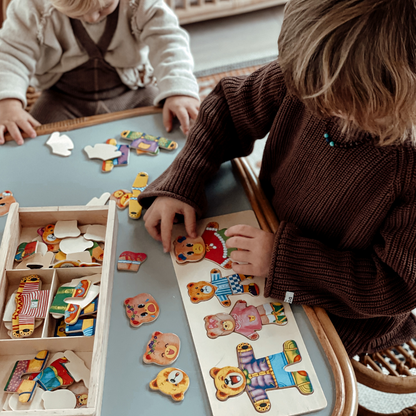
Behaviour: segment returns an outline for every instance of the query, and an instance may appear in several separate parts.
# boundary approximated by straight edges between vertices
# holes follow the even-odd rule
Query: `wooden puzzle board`
[[[312,412],[325,408],[327,402],[289,304],[282,302],[288,322],[285,326],[265,325],[258,332],[259,338],[253,342],[241,334],[233,333],[213,339],[208,338],[205,328],[204,317],[218,313],[229,313],[237,300],[246,300],[248,305],[258,306],[273,300],[263,296],[264,284],[264,278],[256,278],[246,281],[256,283],[260,288],[260,295],[255,297],[248,294],[230,296],[231,306],[226,308],[222,306],[215,296],[208,301],[193,304],[188,294],[187,284],[203,280],[211,282],[210,271],[215,268],[220,270],[223,277],[235,272],[220,267],[215,263],[206,259],[193,263],[178,264],[175,259],[174,253],[170,252],[172,259],[188,321],[191,331],[213,416],[252,416],[259,415],[246,392],[238,396],[230,397],[225,401],[221,401],[216,398],[216,390],[213,379],[210,375],[210,369],[214,367],[238,366],[236,347],[241,343],[249,343],[253,348],[255,357],[259,358],[278,353],[282,351],[284,342],[292,339],[296,341],[302,358],[301,362],[292,364],[285,369],[289,371],[307,371],[314,390],[311,395],[303,395],[294,387],[276,390],[268,390],[267,394],[271,404],[271,410],[266,414],[280,416],[288,416]],[[243,211],[232,214],[204,219],[198,222],[198,235],[202,234],[209,222],[214,221],[218,223],[220,229],[225,228],[238,224],[246,224],[259,228],[253,211]],[[172,242],[179,236],[187,235],[183,224],[174,225],[172,236]]]

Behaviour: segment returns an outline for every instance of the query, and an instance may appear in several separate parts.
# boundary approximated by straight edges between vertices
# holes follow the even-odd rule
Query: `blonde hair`
[[[82,15],[89,12],[93,8],[98,7],[96,6],[103,7],[110,2],[108,0],[50,0],[53,6],[59,11],[63,13],[76,14]]]
[[[279,49],[279,59],[289,91],[302,100],[309,109],[324,117],[342,115],[341,122],[344,130],[358,127],[379,138],[379,145],[386,145],[410,140],[416,145],[416,9],[415,0],[290,0],[285,9],[285,15],[278,43]]]

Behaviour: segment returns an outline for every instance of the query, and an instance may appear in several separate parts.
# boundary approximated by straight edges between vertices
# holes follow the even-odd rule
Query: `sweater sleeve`
[[[152,182],[138,198],[140,203],[143,207],[148,208],[157,196],[169,196],[183,201],[194,207],[200,216],[206,205],[204,186],[206,181],[217,172],[222,163],[237,157],[245,156],[251,153],[255,140],[265,137],[270,129],[279,107],[286,93],[286,90],[279,64],[275,61],[268,65],[261,68],[247,77],[231,77],[222,79],[211,94],[203,102],[195,125],[191,131],[184,147],[170,166],[159,178]]]
[[[154,69],[154,72],[160,92],[155,99],[155,105],[158,105],[161,101],[170,96],[177,95],[186,95],[199,99],[198,89],[199,89],[195,76],[193,74],[193,58],[190,51],[189,44],[189,36],[179,25],[177,17],[167,5],[164,0],[141,0],[135,13],[136,24],[140,31],[140,38],[149,48],[149,60]]]
[[[37,38],[37,32],[41,18],[38,10],[40,1],[30,2],[18,0],[13,0],[7,8],[7,17],[0,31],[0,100],[10,98],[15,98],[21,100],[24,106],[26,106],[26,92],[31,76],[35,73],[36,63],[40,56],[40,44]]]
[[[413,167],[405,166],[398,175],[397,183],[401,183],[401,192],[393,204],[388,215],[380,227],[370,247],[364,251],[339,250],[329,247],[321,242],[305,236],[294,224],[282,221],[275,236],[272,262],[266,282],[265,295],[284,300],[286,292],[294,292],[293,299],[295,303],[321,306],[331,313],[342,317],[359,319],[371,317],[399,315],[407,313],[414,309],[416,304],[416,185],[414,162]],[[407,165],[403,157],[396,165]]]

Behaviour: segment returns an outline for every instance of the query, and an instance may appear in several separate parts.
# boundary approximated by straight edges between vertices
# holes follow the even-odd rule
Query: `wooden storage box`
[[[44,416],[57,415],[73,416],[82,415],[99,415],[101,410],[110,315],[111,298],[118,224],[115,203],[111,200],[109,206],[84,206],[21,208],[16,203],[11,206],[0,247],[0,368],[0,414],[19,416],[35,414]],[[95,332],[95,336],[53,337],[55,322],[50,313],[30,337],[21,339],[12,339],[8,336],[2,320],[6,302],[19,285],[21,278],[30,274],[38,274],[42,281],[42,289],[50,289],[49,304],[50,305],[58,287],[75,278],[97,274],[101,274],[100,291]],[[32,359],[40,350],[48,350],[51,354],[62,351],[71,350],[84,360],[87,367],[91,370],[88,403],[88,408],[56,410],[44,410],[8,411],[2,410],[6,399],[4,389],[15,362],[24,359]],[[33,270],[27,269],[14,269],[14,258],[18,245],[34,233],[40,227],[55,223],[59,220],[78,220],[78,225],[97,224],[106,226],[103,261],[100,267],[80,267],[56,269],[46,268]]]

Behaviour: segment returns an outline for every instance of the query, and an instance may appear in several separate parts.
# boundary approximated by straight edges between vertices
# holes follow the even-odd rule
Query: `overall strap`
[[[118,20],[119,10],[119,5],[107,18],[104,31],[97,44],[95,44],[91,38],[83,25],[79,19],[74,19],[70,18],[70,22],[75,36],[88,53],[90,59],[95,58],[99,58],[103,59],[109,45],[112,39],[117,26]]]

